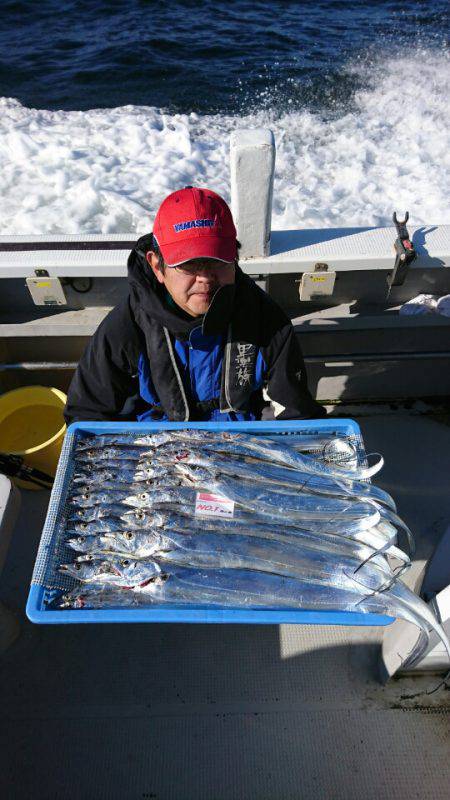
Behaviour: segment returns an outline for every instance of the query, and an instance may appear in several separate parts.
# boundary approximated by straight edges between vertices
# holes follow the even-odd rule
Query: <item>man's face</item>
[[[178,267],[171,267],[165,266],[164,270],[161,269],[158,256],[152,251],[147,253],[147,260],[159,283],[163,283],[177,305],[193,317],[199,316],[206,313],[217,290],[222,286],[235,283],[235,266],[234,262],[227,263],[213,259],[202,258],[189,260]]]

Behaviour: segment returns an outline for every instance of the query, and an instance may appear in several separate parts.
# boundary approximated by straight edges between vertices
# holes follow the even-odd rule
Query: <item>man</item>
[[[230,209],[222,198],[210,190],[188,187],[170,194],[158,209],[152,233],[139,239],[128,260],[129,297],[108,314],[90,342],[79,364],[69,390],[65,415],[68,422],[76,420],[259,420],[266,401],[271,401],[277,419],[311,418],[324,416],[325,411],[309,394],[302,354],[290,321],[282,311],[238,266],[238,243]]]

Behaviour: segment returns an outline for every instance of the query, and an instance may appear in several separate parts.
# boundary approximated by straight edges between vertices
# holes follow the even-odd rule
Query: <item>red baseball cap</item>
[[[231,263],[237,258],[236,231],[231,212],[226,202],[216,193],[208,189],[202,189],[188,186],[171,194],[164,200],[159,208],[154,221],[153,232],[166,264],[173,267],[195,258],[211,258]]]

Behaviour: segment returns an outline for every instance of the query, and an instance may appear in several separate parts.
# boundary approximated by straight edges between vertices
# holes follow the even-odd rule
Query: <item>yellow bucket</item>
[[[22,456],[26,464],[36,468],[54,477],[66,429],[63,412],[66,401],[66,395],[58,389],[42,386],[29,386],[8,392],[0,396],[0,451]],[[29,489],[38,489],[39,487],[31,482],[14,479],[18,486]]]

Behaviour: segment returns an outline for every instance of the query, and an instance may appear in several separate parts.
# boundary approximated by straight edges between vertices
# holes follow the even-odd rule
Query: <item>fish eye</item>
[[[77,542],[80,544],[84,543],[86,539],[85,538],[84,536],[80,536],[77,538]]]
[[[82,522],[80,525],[81,529],[86,530],[88,526],[86,522]]]
[[[135,515],[135,517],[139,520],[143,520],[145,517],[145,515],[143,511],[137,511]]]
[[[147,500],[149,496],[147,493],[141,493],[138,499],[142,500],[143,501]]]
[[[81,563],[77,562],[75,562],[75,566],[76,570],[80,570],[81,568]]]
[[[133,538],[133,534],[130,532],[124,532],[124,538],[131,540]]]
[[[121,561],[121,566],[126,567],[128,567],[130,565],[130,561],[127,559]]]
[[[89,499],[90,495],[90,493],[87,489],[86,492],[82,494],[82,499],[86,499],[85,500]]]

